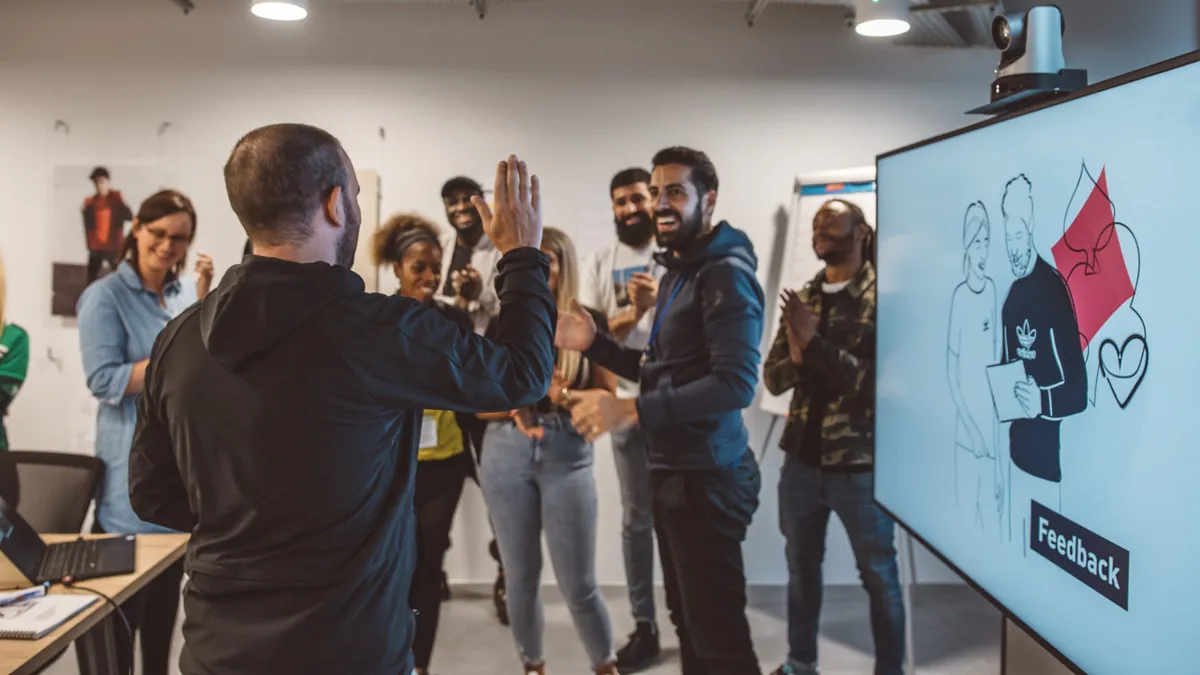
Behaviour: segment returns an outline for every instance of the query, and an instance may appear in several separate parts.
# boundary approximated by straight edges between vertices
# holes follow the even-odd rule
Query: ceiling
[[[909,33],[891,39],[894,44],[912,46],[954,48],[991,47],[990,26],[993,16],[1004,11],[1003,0],[910,0],[912,8]],[[698,3],[739,3],[746,6],[745,19],[749,25],[770,20],[772,10],[779,11],[781,6],[810,5],[840,6],[845,8],[848,22],[852,20],[854,12],[854,0],[691,0]],[[555,0],[310,0],[315,3],[412,5],[423,4],[461,5],[467,10],[485,19],[488,12],[499,6],[517,3],[550,3]],[[203,3],[210,0],[171,0],[179,4]]]

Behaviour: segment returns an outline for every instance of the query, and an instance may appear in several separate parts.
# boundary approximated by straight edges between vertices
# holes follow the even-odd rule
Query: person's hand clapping
[[[658,280],[651,274],[644,272],[634,272],[627,285],[627,291],[636,309],[638,317],[643,316],[655,307],[659,288]]]
[[[816,333],[819,323],[819,319],[812,310],[795,291],[785,290],[781,296],[783,304],[784,319],[790,331],[790,336],[794,337],[801,350],[805,349]]]
[[[576,300],[572,300],[572,307],[571,311],[559,313],[555,342],[557,348],[584,352],[591,348],[596,336],[597,328],[594,318]]]
[[[197,276],[197,295],[199,299],[203,299],[211,289],[214,273],[214,267],[212,258],[205,254],[198,254],[195,266],[195,272]]]
[[[460,271],[454,271],[451,275],[452,286],[455,290],[457,296],[462,299],[468,301],[474,300],[479,296],[482,289],[482,283],[480,273],[468,264],[466,268]]]
[[[517,248],[527,247],[540,248],[543,229],[540,202],[540,185],[536,175],[530,176],[525,163],[513,155],[506,161],[502,161],[497,168],[494,193],[495,201],[493,208],[480,196],[472,196],[472,202],[480,214],[485,232],[490,239],[502,254]]]

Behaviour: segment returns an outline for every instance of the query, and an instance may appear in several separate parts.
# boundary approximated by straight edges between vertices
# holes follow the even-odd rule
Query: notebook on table
[[[12,639],[37,640],[52,632],[64,623],[98,601],[98,597],[86,595],[54,594],[0,608],[0,639]]]

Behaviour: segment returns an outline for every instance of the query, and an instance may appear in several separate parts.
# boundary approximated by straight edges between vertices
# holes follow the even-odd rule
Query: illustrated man
[[[1014,521],[1022,527],[1027,551],[1031,502],[1035,500],[1054,511],[1061,510],[1060,422],[1063,418],[1083,411],[1087,403],[1087,379],[1077,321],[1067,285],[1057,270],[1036,253],[1033,240],[1034,226],[1033,203],[1029,179],[1023,174],[1007,182],[1001,204],[1009,258],[1015,278],[1002,307],[1003,348],[1002,357],[1005,363],[1023,361],[1026,379],[1015,384],[1014,394],[1023,412],[1022,418],[1013,420],[1009,429],[1011,465],[1010,536]]]
[[[86,245],[88,250],[87,284],[99,278],[103,264],[107,264],[109,271],[115,270],[118,264],[124,237],[124,225],[134,218],[130,208],[124,201],[120,192],[111,189],[109,172],[105,167],[99,166],[94,168],[89,177],[95,188],[94,194],[85,199],[82,209],[82,213]]]

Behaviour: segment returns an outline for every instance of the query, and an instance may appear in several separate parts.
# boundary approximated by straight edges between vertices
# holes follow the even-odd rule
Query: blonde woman
[[[0,259],[0,452],[9,448],[4,421],[8,408],[24,381],[27,373],[29,361],[29,338],[25,330],[14,324],[7,323],[6,303],[6,277],[2,259]]]
[[[615,375],[588,362],[578,351],[559,350],[556,355],[557,373],[545,398],[531,408],[480,416],[491,420],[485,436],[481,462],[481,486],[496,533],[507,577],[507,605],[513,633],[526,673],[544,674],[543,617],[540,590],[543,532],[560,591],[568,606],[595,673],[616,674],[612,631],[608,612],[595,580],[597,498],[593,470],[593,448],[572,425],[568,410],[574,391],[593,389],[616,390]],[[550,260],[549,285],[561,313],[569,310],[578,293],[579,274],[575,250],[569,238],[558,229],[544,228],[542,250]],[[601,330],[606,328],[605,316],[589,309]],[[489,337],[496,326],[488,327]]]

